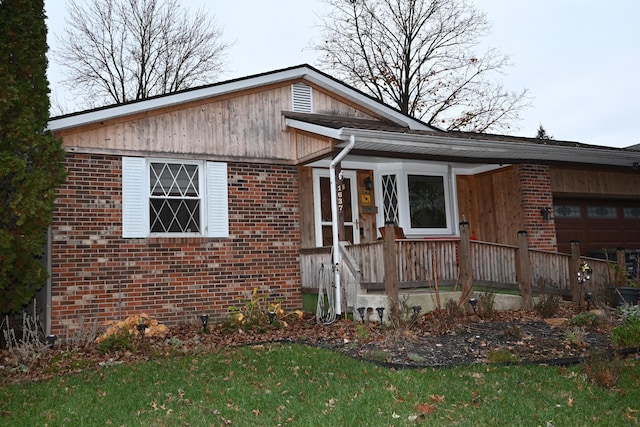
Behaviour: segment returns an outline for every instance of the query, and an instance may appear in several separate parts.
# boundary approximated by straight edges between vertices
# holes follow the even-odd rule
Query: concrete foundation
[[[368,294],[364,295],[359,295],[357,299],[357,307],[364,307],[368,313],[368,320],[378,322],[380,319],[376,310],[379,307],[384,307],[384,311],[383,322],[388,320],[389,305],[387,296],[383,294]],[[421,306],[421,313],[432,311],[438,308],[437,294],[433,292],[423,291],[413,291],[409,292],[400,292],[399,297],[402,302],[406,297],[409,307],[417,306]],[[516,310],[522,308],[522,298],[518,295],[514,295],[494,293],[494,310]],[[453,292],[439,292],[440,308],[444,308],[449,300],[458,301],[461,295],[460,291]],[[482,292],[474,292],[471,298],[475,298],[478,300],[486,293]],[[356,313],[356,320],[360,320],[359,314]],[[466,309],[471,309],[470,305],[467,303]]]

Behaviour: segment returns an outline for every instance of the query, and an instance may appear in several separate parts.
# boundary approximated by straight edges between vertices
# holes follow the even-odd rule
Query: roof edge
[[[267,72],[224,81],[168,94],[160,95],[141,100],[132,101],[127,103],[111,105],[50,118],[48,125],[49,130],[58,131],[71,128],[164,108],[217,96],[290,80],[303,79],[321,87],[330,90],[338,95],[363,106],[382,117],[394,122],[413,129],[429,130],[433,129],[423,122],[406,115],[395,109],[319,70],[307,64],[299,65]]]

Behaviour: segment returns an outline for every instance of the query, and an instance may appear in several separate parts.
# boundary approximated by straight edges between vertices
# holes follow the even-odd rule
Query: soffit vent
[[[293,111],[301,113],[312,113],[312,88],[304,83],[297,83],[292,85],[292,91]]]

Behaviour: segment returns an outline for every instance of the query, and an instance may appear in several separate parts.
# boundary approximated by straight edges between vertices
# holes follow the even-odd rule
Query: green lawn
[[[114,366],[43,382],[8,386],[0,389],[0,425],[5,426],[217,426],[222,425],[245,426],[397,426],[414,425],[437,426],[613,426],[636,425],[640,414],[640,361],[626,361],[617,388],[609,391],[593,385],[580,366],[567,368],[536,366],[503,366],[481,365],[459,368],[394,371],[352,359],[331,351],[299,345],[275,345],[235,348],[211,354],[158,360],[127,366]]]

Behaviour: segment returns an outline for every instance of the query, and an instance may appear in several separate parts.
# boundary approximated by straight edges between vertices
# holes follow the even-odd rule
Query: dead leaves
[[[435,406],[428,403],[419,403],[414,405],[414,410],[422,414],[431,414],[436,411],[436,407]]]
[[[416,403],[413,408],[419,415],[415,415],[409,416],[409,421],[414,421],[421,417],[435,413],[439,404],[445,403],[445,395],[440,395],[430,394],[428,400],[428,402]]]

